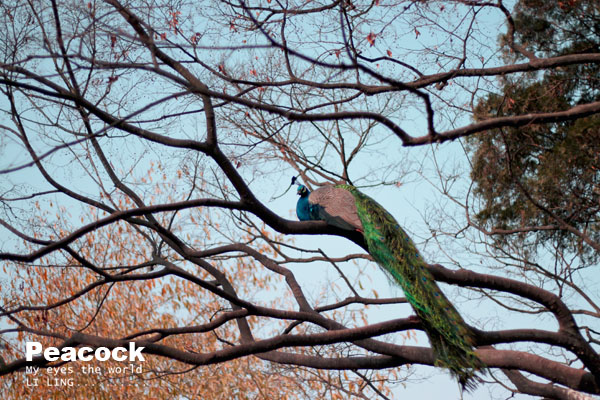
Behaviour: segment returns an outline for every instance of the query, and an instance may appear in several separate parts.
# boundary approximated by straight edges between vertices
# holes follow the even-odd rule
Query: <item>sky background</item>
[[[440,171],[456,176],[450,192],[463,199],[469,187],[469,164],[463,141],[404,149],[398,139],[382,128],[376,128],[380,139],[354,166],[351,172],[359,176],[365,171],[373,171],[373,177],[388,176],[397,177],[399,185],[361,189],[384,206],[411,236],[428,262],[440,263],[449,268],[465,267],[480,272],[495,264],[492,258],[475,255],[478,251],[485,254],[485,249],[472,243],[468,238],[441,235],[432,239],[429,223],[434,228],[445,227],[460,228],[464,220],[464,211],[440,192]],[[457,307],[467,322],[483,329],[506,329],[538,325],[548,330],[557,324],[549,317],[511,313],[509,319],[501,308],[484,300],[466,300],[467,291],[453,286],[440,284],[446,295]],[[261,201],[278,214],[289,219],[295,219],[296,194],[294,189],[273,201],[288,186],[291,176],[296,173],[285,164],[274,165],[272,173],[256,177],[250,167],[239,169],[251,183],[251,188]],[[399,383],[394,389],[394,398],[441,399],[461,399],[458,386],[443,369],[418,366],[405,385]],[[329,264],[316,262],[289,266],[311,299],[321,302],[351,295],[336,271]],[[363,287],[361,294],[370,297],[375,289],[381,297],[402,297],[402,291],[392,283],[376,265],[361,260],[358,267],[350,263],[342,264],[342,269],[352,282],[360,280]],[[487,66],[501,62],[494,51],[498,34],[506,30],[498,15],[481,13],[478,17],[479,29],[489,38],[474,44],[473,51],[478,51]],[[383,53],[387,47],[399,46],[405,50],[430,46],[445,39],[436,36],[425,27],[419,27],[419,35],[411,33],[401,37],[380,37],[377,46],[369,51]],[[58,152],[52,159],[52,169],[62,180],[83,191],[92,192],[96,190],[87,177],[71,163],[71,155],[66,152]],[[330,256],[364,251],[346,239],[324,236],[295,236],[296,244],[302,247],[323,249]],[[409,305],[370,306],[368,316],[371,323],[413,315]],[[3,182],[3,188],[26,185],[43,189],[49,188],[33,167],[23,169]],[[22,148],[5,135],[0,140],[2,151],[1,169],[17,165],[27,160]],[[133,146],[126,149],[112,149],[121,162],[129,156],[136,171],[146,172],[155,154],[142,155],[144,150]],[[404,119],[399,125],[414,135],[425,133],[425,122],[419,108],[412,104],[403,110]],[[511,396],[495,386],[490,395],[488,386],[463,395],[463,399],[507,398]],[[19,246],[6,229],[0,228],[0,239],[3,251],[13,250]],[[192,119],[184,125],[182,132],[172,133],[191,136],[202,126],[202,122]],[[457,119],[444,121],[448,128],[470,123],[470,116],[466,113]],[[406,344],[428,345],[425,334],[418,334],[416,342],[408,340]],[[590,273],[587,277],[589,284],[599,288],[599,278]],[[233,52],[227,59],[232,65],[241,62]],[[40,141],[34,144],[40,153],[47,148],[47,144]],[[68,209],[72,203],[61,197],[55,200]],[[450,85],[444,95],[451,96],[457,88]],[[456,13],[454,17],[459,26],[464,16]],[[394,159],[394,170],[382,171]],[[12,278],[0,271],[0,279],[8,280]],[[530,396],[516,395],[510,398],[521,400]],[[265,300],[278,294],[265,292]],[[7,323],[0,319],[0,328]],[[395,335],[401,344],[401,335]],[[48,206],[43,200],[42,207]]]

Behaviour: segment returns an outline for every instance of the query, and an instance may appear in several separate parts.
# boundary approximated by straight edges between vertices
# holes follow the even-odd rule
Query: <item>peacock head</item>
[[[297,194],[302,197],[308,196],[309,192],[309,191],[304,185],[300,184],[299,183],[297,190]]]

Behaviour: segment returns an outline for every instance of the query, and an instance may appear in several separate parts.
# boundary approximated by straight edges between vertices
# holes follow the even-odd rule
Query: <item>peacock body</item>
[[[297,204],[297,215],[300,220],[324,220],[329,224],[340,228],[362,232],[370,255],[402,288],[407,299],[420,319],[430,342],[436,358],[435,365],[446,368],[456,377],[463,388],[474,388],[476,372],[482,370],[484,366],[475,353],[473,347],[475,343],[473,333],[454,307],[441,291],[427,268],[425,262],[411,239],[395,220],[393,216],[374,200],[350,185],[325,186],[310,193],[304,185],[298,185],[298,192],[300,198]]]

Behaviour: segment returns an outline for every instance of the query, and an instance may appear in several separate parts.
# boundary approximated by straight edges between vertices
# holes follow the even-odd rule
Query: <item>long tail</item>
[[[485,366],[474,352],[474,338],[471,330],[454,307],[441,291],[427,268],[425,263],[412,241],[389,213],[375,201],[351,186],[345,185],[343,187],[355,196],[358,214],[361,220],[369,252],[376,261],[402,288],[408,300],[421,320],[436,357],[435,366],[447,368],[457,379],[464,389],[473,389],[476,385],[476,372],[485,370]]]

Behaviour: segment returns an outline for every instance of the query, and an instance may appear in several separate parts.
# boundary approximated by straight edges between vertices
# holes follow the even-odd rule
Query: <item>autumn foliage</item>
[[[360,232],[340,230],[321,221],[298,221],[294,214],[295,188],[289,188],[292,175],[311,188],[342,182],[353,184],[382,203],[402,223],[428,261],[431,273],[475,333],[476,351],[489,370],[473,398],[521,394],[562,400],[600,394],[599,311],[597,291],[598,217],[599,14],[597,1],[511,2],[384,0],[233,1],[9,0],[0,2],[0,397],[10,399],[130,398],[291,399],[401,398],[404,386],[464,395],[439,367],[420,325],[399,290],[390,286],[366,252]],[[117,347],[132,341],[146,349],[141,363],[24,360],[27,340],[59,347]],[[431,376],[444,380],[444,387],[432,384]]]

